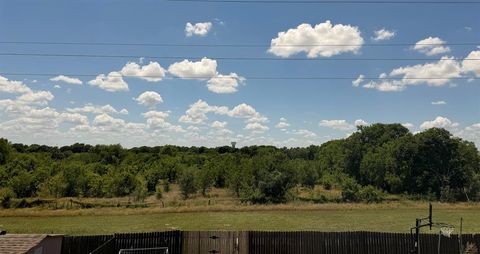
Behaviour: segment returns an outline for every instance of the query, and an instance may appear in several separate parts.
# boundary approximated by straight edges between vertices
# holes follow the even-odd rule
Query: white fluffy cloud
[[[204,124],[208,118],[207,114],[210,113],[236,118],[244,119],[248,127],[249,128],[245,127],[246,130],[251,130],[255,132],[261,131],[261,129],[268,130],[268,127],[263,124],[268,122],[268,118],[262,115],[258,112],[251,106],[247,104],[243,103],[236,106],[231,110],[225,106],[212,106],[203,100],[199,100],[191,105],[184,115],[183,114],[178,120],[183,123],[194,124]]]
[[[148,128],[158,131],[164,131],[180,133],[181,132],[185,132],[185,131],[182,127],[178,125],[174,125],[167,121],[170,114],[170,112],[154,111],[149,111],[147,112],[142,114],[142,116],[146,118],[146,121]]]
[[[251,131],[255,133],[262,133],[270,129],[266,126],[262,124],[257,122],[252,122],[254,123],[248,123],[245,127],[244,129],[247,130]]]
[[[163,102],[161,95],[156,92],[152,91],[146,91],[140,95],[134,100],[138,101],[139,104],[144,105],[148,107],[153,107],[158,104]]]
[[[319,122],[319,126],[324,127],[330,128],[338,130],[342,130],[344,131],[351,130],[355,127],[349,123],[345,120],[322,120]]]
[[[218,129],[225,128],[227,124],[228,123],[224,121],[222,122],[218,121],[214,121],[211,125],[212,128]]]
[[[279,121],[275,126],[277,128],[284,130],[290,126],[290,125],[287,120],[287,119],[282,117]]]
[[[301,136],[305,138],[314,138],[318,136],[313,132],[309,130],[303,129],[298,129],[300,130],[295,130],[294,129],[293,134]]]
[[[128,114],[128,110],[127,109],[123,109],[119,111],[110,105],[109,104],[102,106],[94,105],[90,103],[83,106],[84,107],[71,108],[67,108],[66,110],[67,112],[76,113],[83,113],[102,114]]]
[[[318,24],[313,27],[309,24],[302,24],[297,27],[284,32],[280,32],[276,38],[272,39],[269,52],[280,57],[286,57],[303,52],[305,52],[309,58],[322,57],[329,57],[348,52],[358,53],[362,46],[364,41],[358,28],[354,26],[339,24],[333,25],[328,19],[326,22]]]
[[[164,78],[166,74],[166,70],[160,66],[159,62],[151,62],[143,66],[142,66],[134,62],[129,62],[121,69],[120,73],[124,76],[128,76],[140,78],[150,82],[156,82],[160,81]]]
[[[111,72],[107,75],[101,74],[97,76],[95,80],[90,80],[88,83],[93,86],[95,86],[107,91],[112,92],[123,91],[127,91],[129,90],[128,85],[123,79],[122,74],[119,72]]]
[[[61,113],[59,116],[62,121],[66,122],[75,123],[81,125],[88,125],[89,123],[88,119],[86,116],[76,113]]]
[[[6,78],[2,76],[0,76],[0,92],[11,93],[15,94],[22,93],[27,93],[32,91],[31,89],[20,81],[15,81],[9,80]]]
[[[445,117],[439,116],[434,119],[435,120],[430,121],[426,121],[421,124],[420,127],[421,129],[438,128],[452,129],[457,127],[460,125],[457,123],[453,122],[449,119]]]
[[[434,101],[430,103],[433,105],[443,105],[447,104],[445,101],[441,100],[439,101]]]
[[[474,73],[477,77],[480,77],[480,62],[478,59],[480,59],[480,50],[476,51],[472,51],[463,61],[462,64],[464,72],[470,72]],[[476,59],[478,60],[468,60],[470,59]]]
[[[428,56],[430,56],[447,53],[450,52],[450,48],[443,45],[446,43],[441,39],[437,37],[428,37],[428,38],[421,40],[417,42],[413,49]]]
[[[242,77],[235,73],[225,74],[220,74],[217,70],[217,61],[215,60],[204,57],[199,61],[194,62],[189,60],[184,60],[180,62],[176,62],[169,66],[168,72],[174,76],[184,79],[207,80],[207,88],[211,91],[215,93],[233,93],[238,91],[238,86],[246,80]]]
[[[480,146],[480,123],[475,123],[458,132],[457,135],[463,138],[473,142],[476,144],[477,148],[479,148]]]
[[[199,61],[195,62],[187,60],[186,59],[180,62],[175,63],[169,66],[168,71],[175,76],[182,78],[191,79],[208,79],[217,75],[217,64],[216,60],[213,60],[205,57]]]
[[[94,125],[98,126],[102,126],[106,127],[107,126],[113,129],[119,128],[125,124],[125,121],[122,119],[115,118],[107,114],[103,113],[103,114],[98,115],[94,118],[93,123]]]
[[[202,100],[198,100],[198,101],[190,105],[189,109],[187,110],[185,114],[180,117],[179,121],[183,123],[196,124],[202,124],[208,119],[207,114],[208,113],[212,113],[220,115],[227,115],[229,110],[228,107],[222,106],[221,107],[215,106],[211,106],[206,102]]]
[[[381,29],[376,31],[374,31],[374,36],[371,38],[375,41],[389,40],[390,39],[394,37],[396,33],[394,32],[396,31],[390,31],[384,28]]]
[[[237,118],[251,118],[257,116],[259,113],[251,106],[247,104],[243,103],[234,107],[229,113],[230,116]]]
[[[363,75],[359,75],[359,76],[356,80],[352,81],[352,85],[355,87],[358,87],[364,80],[365,76]]]
[[[195,36],[193,35],[200,36],[206,36],[211,29],[212,27],[212,23],[210,22],[197,23],[193,24],[189,22],[187,22],[185,28],[185,35],[188,37]]]
[[[207,83],[208,90],[209,90],[215,93],[221,93],[219,94],[229,93],[233,93],[237,91],[238,90],[237,88],[239,84],[240,83],[244,82],[245,79],[235,73],[231,73],[227,75],[225,75],[219,74],[209,80]]]
[[[70,84],[78,85],[82,85],[83,83],[80,79],[76,78],[69,77],[64,75],[59,75],[50,79],[51,81],[60,82],[64,82]]]
[[[401,67],[393,70],[388,74],[382,73],[379,77],[380,81],[371,81],[363,85],[364,88],[373,89],[385,92],[396,92],[405,90],[408,86],[412,86],[425,84],[429,86],[442,86],[448,84],[452,79],[462,77],[462,68],[459,62],[455,61],[453,57],[445,57],[436,62],[411,66]]]
[[[22,95],[17,98],[20,102],[23,102],[27,104],[34,104],[45,105],[54,98],[53,94],[51,92],[47,91],[39,91],[37,92],[29,92]]]
[[[370,124],[366,121],[362,119],[357,119],[356,121],[355,119],[354,125],[357,126],[366,126]]]
[[[402,123],[402,126],[406,127],[404,128],[413,129],[415,126],[411,123],[407,123],[409,122],[405,123]]]

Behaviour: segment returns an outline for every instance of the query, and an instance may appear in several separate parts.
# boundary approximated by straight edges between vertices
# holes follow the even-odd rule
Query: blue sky
[[[480,72],[480,45],[448,45],[456,43],[480,43],[480,18],[477,5],[424,5],[388,4],[384,5],[292,4],[218,4],[151,1],[0,1],[0,41],[148,43],[187,44],[256,44],[264,47],[181,47],[8,44],[0,44],[0,53],[29,53],[123,55],[143,56],[143,58],[120,58],[0,56],[0,135],[16,142],[62,145],[75,142],[94,143],[120,143],[125,146],[173,144],[215,146],[237,141],[239,145],[270,144],[281,146],[304,146],[344,137],[354,131],[356,124],[385,123],[403,123],[414,133],[430,127],[444,127],[456,135],[480,144]],[[254,79],[256,77],[349,77],[341,80]],[[218,57],[264,57],[286,60],[258,61],[222,60]],[[418,60],[398,61],[365,61],[364,58],[413,58]],[[152,59],[151,56],[181,56],[187,59]],[[343,44],[337,47],[300,46],[306,45]],[[383,44],[411,44],[400,46],[374,46]],[[317,59],[308,61],[287,60],[293,58]],[[349,61],[330,60],[340,58],[358,59]],[[15,74],[56,74],[35,76]]]

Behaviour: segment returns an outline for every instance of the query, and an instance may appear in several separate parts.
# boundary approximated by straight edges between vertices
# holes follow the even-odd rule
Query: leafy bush
[[[189,195],[193,194],[197,192],[197,187],[195,184],[195,177],[196,169],[192,168],[186,168],[180,177],[179,182],[181,193],[184,199],[188,199]]]
[[[9,208],[11,204],[11,199],[15,197],[15,193],[9,188],[1,188],[0,191],[0,206],[4,208]]]
[[[133,194],[135,201],[144,201],[148,193],[147,182],[144,177],[140,176],[137,176],[136,179],[135,189],[133,190]]]
[[[358,193],[357,196],[358,196],[358,200],[369,203],[379,203],[384,201],[385,199],[385,195],[383,191],[373,186],[369,185],[368,186],[362,187]]]
[[[379,203],[385,200],[385,194],[379,189],[375,187],[370,185],[363,187],[354,180],[350,179],[344,182],[342,189],[342,200],[349,202],[360,202],[375,203]]]
[[[344,201],[351,202],[356,202],[360,201],[358,195],[361,188],[361,187],[354,179],[350,178],[344,180],[344,182],[342,186],[342,193],[341,193],[343,202]]]
[[[155,195],[156,199],[160,200],[161,199],[163,198],[163,193],[162,189],[163,189],[162,185],[160,183],[156,185],[155,191]]]
[[[455,202],[456,200],[456,194],[455,190],[451,189],[450,186],[442,186],[440,190],[440,195],[439,200],[442,202]]]

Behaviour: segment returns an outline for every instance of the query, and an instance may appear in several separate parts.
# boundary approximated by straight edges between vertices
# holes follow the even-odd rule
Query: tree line
[[[12,198],[43,197],[118,197],[132,195],[142,198],[150,194],[161,196],[161,191],[168,191],[170,183],[179,184],[183,197],[187,198],[196,192],[206,196],[212,187],[227,188],[242,201],[252,203],[279,203],[288,201],[294,187],[299,186],[311,188],[321,184],[325,189],[338,188],[342,190],[342,200],[353,202],[363,201],[372,202],[381,201],[386,193],[407,195],[445,201],[475,201],[480,199],[480,154],[474,144],[453,136],[447,130],[434,128],[415,134],[399,124],[374,124],[369,126],[361,126],[347,138],[327,142],[321,145],[298,148],[279,148],[271,146],[252,146],[237,148],[226,146],[213,148],[201,147],[183,147],[170,145],[150,147],[123,148],[119,145],[100,145],[76,144],[60,147],[41,145],[28,145],[12,143],[5,139],[0,139],[0,200],[3,206],[8,206],[8,200]]]

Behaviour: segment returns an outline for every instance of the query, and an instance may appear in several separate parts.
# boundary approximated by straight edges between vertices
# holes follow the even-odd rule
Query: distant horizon
[[[221,147],[233,147],[231,143],[235,141],[235,149],[240,149],[246,147],[259,146],[263,146],[274,147],[279,149],[284,148],[290,149],[295,148],[307,148],[311,146],[315,146],[319,147],[328,142],[346,139],[359,130],[358,129],[353,132],[348,135],[348,136],[327,140],[325,142],[317,144],[312,144],[301,146],[280,146],[272,144],[264,143],[266,144],[259,144],[241,145],[241,141],[232,140],[228,143],[223,144],[225,145],[220,144],[216,146],[196,145],[192,145],[190,146],[186,145],[168,144],[170,143],[160,144],[143,145],[135,146],[123,146],[120,142],[116,143],[93,143],[77,142],[66,144],[58,145],[60,144],[53,144],[31,143],[17,142],[7,139],[11,144],[18,144],[30,146],[31,145],[35,145],[53,147],[61,148],[62,147],[71,146],[75,144],[79,144],[91,146],[103,145],[107,146],[112,145],[119,145],[123,148],[128,149],[132,149],[136,148],[145,147],[151,148],[156,147],[170,146],[192,148],[202,148],[213,149]],[[472,141],[456,136],[451,132],[452,137],[461,139],[468,142],[472,142],[478,150],[480,149],[479,145]],[[414,135],[427,130],[422,131],[413,133],[409,131],[413,136]],[[383,123],[373,123],[376,124],[385,124]],[[390,124],[399,124],[397,123],[387,123]],[[1,139],[6,137],[0,137]],[[443,127],[439,129],[444,129]]]

